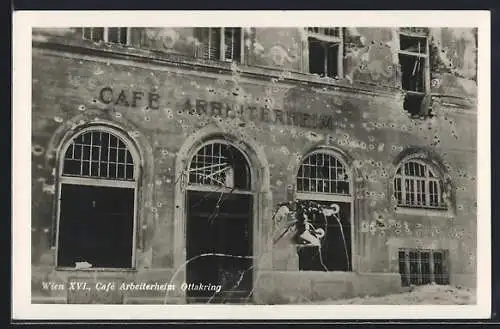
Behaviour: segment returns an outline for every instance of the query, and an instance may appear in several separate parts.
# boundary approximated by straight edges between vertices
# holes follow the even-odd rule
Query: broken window
[[[192,159],[189,171],[189,183],[196,185],[210,185],[224,187],[232,189],[249,190],[251,185],[250,178],[250,170],[247,161],[242,153],[235,147],[224,141],[216,141],[205,145],[199,149]]]
[[[421,161],[414,160],[403,163],[397,170],[394,181],[394,195],[397,201],[398,206],[417,208],[446,209],[446,205],[442,197],[442,184],[440,179],[429,165]]]
[[[57,264],[62,267],[83,268],[133,268],[134,217],[135,211],[136,170],[131,151],[123,139],[107,129],[84,131],[72,139],[64,152],[62,174],[60,178],[59,222],[57,236]]]
[[[343,41],[341,28],[327,28],[312,27],[307,28],[309,53],[309,72],[323,77],[327,76],[333,78],[342,76],[342,63]]]
[[[221,285],[221,291],[214,294],[214,291],[190,291],[186,292],[189,303],[206,302],[216,303],[248,298],[252,291],[253,276],[252,265],[253,244],[252,239],[253,207],[253,196],[250,191],[251,175],[249,164],[243,152],[223,139],[216,139],[202,145],[195,153],[191,160],[188,171],[189,185],[187,190],[186,207],[186,256],[188,261],[186,265],[186,277],[189,282],[194,282],[213,285]]]
[[[398,253],[399,272],[401,277],[402,286],[418,285],[422,285],[434,283],[444,285],[449,284],[449,277],[447,261],[447,251],[445,250],[417,249],[400,249]]]
[[[429,109],[428,82],[428,42],[427,38],[422,36],[408,35],[400,33],[400,40],[399,62],[401,69],[401,85],[406,94],[403,106],[405,110],[414,116],[425,117],[431,114]]]
[[[238,62],[242,62],[242,32],[241,28],[229,27],[222,28],[197,28],[195,32],[196,37],[200,43],[198,50],[198,57],[211,60],[218,60],[231,62],[233,61]]]
[[[125,45],[130,43],[129,40],[130,33],[129,28],[123,27],[88,27],[82,29],[82,35],[84,39],[91,40],[95,42],[105,42],[121,44]]]
[[[313,231],[322,230],[323,234],[319,238],[320,246],[310,245],[302,246],[298,243],[297,250],[299,257],[299,269],[309,271],[352,271],[351,256],[351,208],[352,202],[350,184],[350,175],[344,164],[334,155],[324,152],[314,152],[305,158],[299,168],[296,187],[298,204],[303,205],[303,211],[297,216],[306,216],[305,220],[310,224]],[[324,213],[315,209],[319,206],[326,208],[336,208],[337,212]]]
[[[329,154],[321,153],[313,153],[304,160],[299,168],[297,179],[297,191],[300,192],[325,193],[330,194],[341,194],[348,195],[350,192],[350,177],[344,165],[335,157]]]

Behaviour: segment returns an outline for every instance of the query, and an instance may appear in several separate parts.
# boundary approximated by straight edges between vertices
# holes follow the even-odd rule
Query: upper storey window
[[[401,69],[401,84],[402,88],[406,93],[404,104],[405,110],[416,116],[428,116],[430,113],[428,89],[430,76],[429,69],[429,49],[427,37],[420,35],[415,35],[400,33],[399,38],[399,46],[400,48],[398,56]]]
[[[205,59],[216,60],[231,62],[242,62],[243,53],[242,48],[243,43],[242,40],[242,33],[241,28],[229,27],[222,28],[197,28],[195,33],[197,38],[200,43],[197,52],[197,56]]]
[[[309,57],[309,72],[315,74],[325,77],[325,76],[334,78],[342,76],[343,67],[342,66],[343,41],[342,28],[335,28],[310,27],[307,30]]]
[[[125,27],[88,27],[82,29],[82,35],[83,39],[87,39],[96,42],[105,42],[121,44],[125,45],[130,43],[129,41],[130,33],[129,28]]]

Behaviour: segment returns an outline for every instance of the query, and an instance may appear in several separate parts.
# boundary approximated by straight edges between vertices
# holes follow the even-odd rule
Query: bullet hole
[[[45,150],[44,147],[43,147],[39,145],[34,145],[32,148],[32,152],[35,156],[39,156],[43,154]]]
[[[147,116],[143,119],[147,122],[149,122],[150,121],[150,117]]]
[[[62,123],[64,120],[62,117],[56,116],[53,118],[55,122],[60,123]]]
[[[374,150],[375,148],[374,144],[369,144],[368,149],[370,150]]]
[[[159,210],[155,207],[154,207],[150,210],[154,213],[157,213],[158,211]]]
[[[293,190],[293,188],[294,188],[292,184],[288,184],[287,189],[289,190]]]
[[[463,205],[458,205],[457,208],[459,210],[463,210],[464,209]]]
[[[175,206],[176,210],[177,209],[181,207],[178,205]]]

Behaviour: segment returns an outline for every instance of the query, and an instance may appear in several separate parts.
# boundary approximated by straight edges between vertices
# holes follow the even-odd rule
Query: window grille
[[[335,194],[342,194],[346,195],[350,194],[350,178],[343,164],[335,157],[329,154],[321,153],[313,153],[305,159],[299,168],[297,179],[297,192],[313,192]]]
[[[121,44],[125,45],[129,43],[128,39],[129,37],[129,28],[123,27],[88,27],[82,29],[82,35],[84,39],[91,40],[95,42],[107,42]]]
[[[108,132],[98,131],[85,132],[74,138],[65,153],[63,168],[63,176],[92,177],[109,179],[134,181],[134,164],[132,156],[125,143],[118,137]]]
[[[400,249],[398,253],[399,263],[399,272],[401,276],[401,281],[403,286],[416,285],[421,285],[433,283],[444,285],[449,284],[449,277],[447,261],[447,256],[448,252],[444,250],[418,249]]]
[[[394,182],[394,194],[396,198],[398,206],[421,208],[428,208],[447,209],[441,194],[441,184],[440,180],[428,164],[417,161],[408,161],[398,168],[396,174]]]
[[[203,146],[194,156],[190,164],[189,175],[189,183],[192,185],[209,185],[248,190],[250,189],[250,172],[247,160],[239,150],[230,144],[215,142]]]

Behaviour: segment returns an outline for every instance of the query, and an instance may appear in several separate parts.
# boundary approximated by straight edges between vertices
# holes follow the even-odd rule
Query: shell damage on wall
[[[476,216],[476,199],[466,192],[474,189],[476,178],[475,163],[461,158],[455,148],[470,146],[473,150],[475,142],[468,133],[470,126],[438,100],[433,104],[435,116],[423,120],[410,117],[402,108],[402,98],[390,96],[378,97],[368,94],[342,93],[334,86],[318,87],[306,84],[290,87],[291,70],[302,68],[300,53],[303,47],[304,35],[302,30],[286,29],[280,32],[279,39],[287,42],[273,43],[273,34],[267,29],[243,29],[246,36],[245,53],[257,63],[274,66],[281,70],[277,77],[257,83],[249,82],[244,66],[233,62],[230,66],[230,73],[217,78],[191,74],[175,67],[159,71],[109,62],[82,60],[77,62],[41,55],[34,63],[34,136],[32,145],[34,193],[40,201],[32,203],[42,224],[50,228],[50,207],[45,206],[56,191],[55,148],[45,137],[59,130],[74,129],[85,123],[113,122],[123,127],[132,139],[142,135],[152,148],[154,172],[152,182],[142,187],[153,191],[153,197],[143,204],[152,219],[141,226],[147,246],[141,263],[143,268],[172,266],[173,209],[177,206],[165,200],[173,199],[176,184],[186,183],[175,176],[175,159],[184,140],[204,127],[216,127],[222,133],[233,136],[242,141],[250,141],[263,150],[270,164],[270,187],[273,195],[272,203],[263,213],[273,213],[279,203],[287,200],[296,187],[296,172],[304,154],[318,145],[341,149],[354,159],[352,166],[357,171],[355,199],[363,205],[357,216],[357,234],[379,239],[375,244],[384,249],[392,238],[413,237],[421,248],[429,247],[426,237],[459,241],[458,248],[471,259],[464,271],[474,267],[474,239],[468,232],[473,224],[464,224],[463,219]],[[430,149],[438,157],[448,180],[444,193],[453,195],[448,206],[451,215],[437,220],[398,214],[396,200],[392,192],[396,165],[389,161],[405,151],[410,145]],[[345,31],[344,77],[340,78],[351,84],[369,83],[399,89],[398,65],[394,35],[390,29],[351,28]],[[475,79],[475,54],[470,48],[474,39],[468,31],[431,30],[431,48],[440,55],[430,64],[436,77],[432,86],[440,90],[447,86],[464,87],[463,79]],[[145,29],[142,34],[142,44],[149,48],[182,54],[194,52],[200,41],[192,36],[192,29],[161,29]],[[326,114],[334,117],[333,130],[285,124],[276,119],[276,108],[285,111],[299,110],[317,115]],[[268,109],[274,121],[249,120],[238,115],[237,108],[249,106]],[[205,115],[196,111],[200,99],[209,104],[216,102],[232,104],[226,115]],[[381,258],[365,259],[364,251],[360,251],[360,257],[376,271],[390,271]],[[50,78],[48,62],[61,68],[63,79]],[[111,85],[113,99],[101,98],[99,92]],[[41,82],[48,83],[52,92],[43,94],[36,86]],[[280,253],[276,245],[270,253]]]

